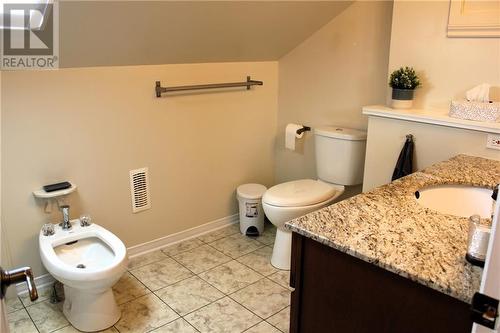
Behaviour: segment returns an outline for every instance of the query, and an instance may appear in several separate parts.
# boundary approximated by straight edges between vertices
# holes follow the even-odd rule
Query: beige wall
[[[389,72],[403,65],[413,66],[422,77],[423,87],[416,90],[415,106],[419,108],[448,108],[451,99],[462,99],[466,90],[482,82],[487,82],[500,87],[500,38],[446,38],[449,5],[449,1],[414,1],[394,0],[389,63]],[[363,191],[389,182],[406,134],[411,133],[415,136],[415,166],[417,170],[460,153],[500,159],[500,152],[485,148],[486,140],[486,133],[426,124],[372,117],[369,123],[369,133],[366,158]],[[493,89],[493,95],[498,100],[497,89]],[[391,88],[387,88],[389,100]]]
[[[39,259],[37,234],[45,221],[60,221],[60,213],[56,211],[50,216],[44,215],[42,206],[34,200],[32,191],[42,185],[68,179],[78,184],[78,191],[69,197],[72,219],[83,213],[90,213],[96,222],[109,229],[130,246],[148,241],[236,213],[235,187],[244,182],[257,182],[269,185],[274,182],[274,143],[276,127],[278,66],[276,62],[230,63],[89,68],[46,71],[4,72],[2,79],[2,223],[8,234],[11,247],[13,265],[31,265],[37,275],[44,272]],[[246,74],[265,83],[248,91],[239,89],[191,94],[157,99],[154,95],[154,80],[162,80],[163,85],[194,84],[245,80]],[[132,215],[129,185],[129,170],[149,166],[152,209]]]
[[[276,142],[276,181],[280,182],[307,177],[316,178],[313,133],[307,133],[295,152],[284,150],[284,130],[287,123],[300,123],[314,127],[324,125],[336,125],[362,129],[366,129],[366,120],[361,113],[361,107],[366,104],[383,103],[385,99],[391,20],[392,2],[365,2],[359,1],[350,6],[325,26],[280,60],[279,65],[279,93],[278,136]]]
[[[423,86],[416,91],[415,106],[419,108],[429,107],[448,108],[451,99],[463,99],[465,91],[480,83],[487,82],[497,87],[494,91],[496,99],[500,100],[499,88],[500,84],[500,38],[446,38],[449,7],[449,1],[415,1],[395,0],[393,14],[389,68],[391,72],[395,69],[406,65],[413,66],[422,77]]]
[[[11,258],[10,249],[8,245],[8,239],[3,223],[1,223],[2,219],[2,215],[1,204],[0,207],[0,265],[4,269],[11,268]],[[5,305],[4,302],[0,302],[0,332],[4,332],[6,329],[3,325],[8,325],[3,320],[1,311],[3,311],[2,308]],[[16,294],[16,287],[12,287],[6,290],[6,298],[13,298]],[[2,96],[1,92],[2,80],[2,71],[0,71],[0,109],[1,111],[1,104]],[[0,126],[2,121],[0,112]],[[1,187],[1,176],[0,178],[0,189]],[[0,152],[0,162],[2,157]],[[1,190],[0,192],[0,200],[1,198]],[[0,134],[1,132],[1,125],[0,127]],[[0,164],[0,171],[1,169],[1,162]],[[0,140],[1,142],[1,135]]]
[[[60,67],[75,67],[217,62],[256,61],[275,61],[288,52],[334,17],[353,1],[266,1],[60,1]]]
[[[486,148],[487,133],[475,131],[414,122],[376,117],[370,117],[368,129],[368,139],[363,188],[363,192],[390,182],[393,171],[407,134],[413,134],[415,143],[414,160],[414,170],[420,170],[437,162],[445,160],[459,154],[466,154],[500,160],[500,151]]]

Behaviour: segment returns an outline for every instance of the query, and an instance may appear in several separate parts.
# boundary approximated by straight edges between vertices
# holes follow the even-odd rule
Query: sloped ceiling
[[[350,5],[353,1],[162,1],[69,1],[60,3],[60,67],[77,67],[156,64],[276,60],[294,48]]]

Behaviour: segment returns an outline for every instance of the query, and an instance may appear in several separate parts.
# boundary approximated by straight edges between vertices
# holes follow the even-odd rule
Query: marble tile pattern
[[[274,326],[284,333],[288,333],[289,332],[290,312],[290,307],[287,307],[271,317],[266,320],[266,321]]]
[[[148,288],[144,285],[136,278],[127,271],[113,287],[114,296],[117,303],[119,305],[127,302],[144,295],[150,292]]]
[[[190,271],[174,260],[169,258],[132,270],[131,274],[141,281],[147,288],[154,291],[189,277],[193,274]]]
[[[140,256],[136,256],[132,258],[130,258],[129,263],[128,265],[129,269],[132,269],[147,265],[167,258],[169,257],[163,252],[159,250],[157,251],[150,252]]]
[[[57,304],[53,304],[47,300],[26,308],[31,318],[38,329],[40,333],[49,332],[62,328],[69,325],[69,323],[65,317],[62,312],[62,302]]]
[[[19,297],[15,297],[13,298],[5,299],[6,312],[8,313],[16,311],[22,309],[24,309],[24,306]]]
[[[258,324],[243,332],[248,333],[278,333],[282,332],[265,321],[263,321]]]
[[[251,252],[264,246],[261,242],[250,238],[238,233],[222,239],[213,242],[209,244],[213,247],[231,258],[235,259]]]
[[[256,250],[237,259],[241,263],[257,271],[262,274],[268,276],[280,270],[271,265],[269,259],[272,253],[272,247],[266,246]]]
[[[162,249],[162,251],[166,254],[171,256],[184,252],[194,249],[204,244],[202,241],[197,238],[192,239],[188,240],[182,242],[171,245]]]
[[[264,244],[269,245],[273,245],[275,240],[276,232],[276,228],[270,226],[267,223],[263,233],[256,238],[258,241]]]
[[[219,290],[227,294],[243,288],[261,279],[263,276],[244,265],[236,261],[231,261],[199,275],[201,278]]]
[[[215,241],[235,234],[240,233],[239,224],[234,224],[228,227],[218,229],[212,232],[207,233],[197,238],[200,240],[206,243],[210,243]]]
[[[181,318],[180,318],[176,320],[152,331],[150,332],[159,333],[195,333],[199,332],[185,320]]]
[[[181,315],[187,314],[225,296],[225,295],[200,278],[195,276],[159,290],[155,292],[164,302]]]
[[[226,333],[242,332],[261,321],[259,317],[228,297],[225,297],[197,311],[192,313],[185,317],[193,326],[201,332],[215,332]]]
[[[57,330],[52,333],[79,333],[81,332],[70,325],[63,328]],[[113,327],[110,328],[102,331],[99,331],[99,333],[119,333],[117,329]]]
[[[120,309],[122,313],[122,317],[115,325],[119,332],[146,332],[164,325],[180,317],[154,294],[147,294],[149,295],[142,296],[130,302],[120,305]]]
[[[267,224],[263,235],[255,239],[247,238],[239,233],[239,226],[235,224],[146,254],[134,257],[130,262],[129,269],[113,287],[114,294],[122,313],[120,320],[113,326],[101,332],[105,333],[122,332],[190,333],[207,332],[215,332],[282,333],[288,330],[288,319],[286,310],[290,301],[290,291],[287,285],[289,271],[280,271],[270,265],[271,247],[276,230],[271,224]],[[9,324],[12,333],[34,333],[41,332],[74,333],[79,332],[67,321],[62,313],[62,303],[50,304],[50,288],[40,288],[42,297],[35,302],[30,302],[26,296],[9,300],[7,305]],[[226,255],[213,246],[217,246],[232,256]]]
[[[194,249],[178,254],[173,257],[176,261],[180,263],[196,274],[200,273],[228,262],[232,259],[219,251],[212,247],[208,245],[204,245]]]
[[[419,205],[416,200],[414,194],[418,189],[429,186],[445,184],[460,184],[493,188],[500,180],[500,161],[492,160],[464,155],[459,155],[455,157],[365,193],[350,198],[286,223],[286,228],[343,252],[383,268],[465,302],[470,303],[472,296],[479,288],[482,269],[471,265],[465,259],[467,243],[468,219],[439,213]]]
[[[34,333],[39,333],[35,325],[25,309],[23,309],[8,313],[7,315],[7,319],[9,323],[9,328],[11,332]]]
[[[286,308],[290,303],[290,299],[291,291],[267,279],[262,279],[230,295],[231,298],[244,306],[262,318],[267,318]]]
[[[291,290],[295,289],[290,286],[290,271],[280,270],[279,270],[273,274],[267,277],[274,282],[290,290]]]

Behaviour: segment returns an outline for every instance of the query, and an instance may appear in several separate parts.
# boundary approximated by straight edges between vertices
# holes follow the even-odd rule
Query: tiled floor
[[[276,229],[271,225],[266,223],[266,229],[263,235],[255,239],[248,238],[240,234],[238,225],[233,225],[169,247],[130,260],[129,270],[113,288],[122,313],[120,321],[104,332],[146,332],[165,333],[224,332],[273,333],[288,332],[290,295],[289,272],[276,269],[269,263]],[[79,332],[70,325],[61,312],[62,303],[54,305],[49,302],[50,289],[40,290],[40,298],[32,304],[27,297],[12,299],[7,302],[9,323],[13,333],[49,332],[64,333]]]

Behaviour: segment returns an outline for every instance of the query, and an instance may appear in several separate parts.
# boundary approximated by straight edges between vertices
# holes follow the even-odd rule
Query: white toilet
[[[122,241],[111,232],[96,224],[81,226],[79,220],[71,220],[72,229],[64,230],[58,225],[54,227],[55,234],[46,236],[42,230],[39,236],[40,253],[43,264],[53,277],[64,284],[65,298],[63,306],[63,312],[71,324],[80,331],[91,332],[105,329],[110,327],[118,321],[121,315],[117,305],[111,288],[126,271],[128,261],[126,248]]]
[[[262,203],[264,211],[269,220],[277,227],[277,231],[271,261],[272,265],[280,269],[289,270],[291,257],[291,232],[284,229],[284,223],[290,220],[322,208],[334,202],[344,191],[344,186],[362,184],[366,144],[366,132],[353,129],[327,126],[314,129],[315,141],[317,180],[305,179],[282,183],[268,189],[263,196]]]

